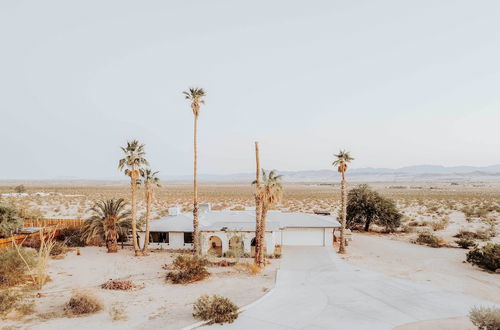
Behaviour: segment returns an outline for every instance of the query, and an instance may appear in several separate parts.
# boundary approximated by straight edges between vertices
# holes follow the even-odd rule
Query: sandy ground
[[[353,240],[349,245],[348,252],[344,259],[350,263],[358,266],[375,270],[391,276],[434,285],[443,289],[476,297],[500,304],[500,275],[483,271],[476,267],[464,262],[467,250],[455,248],[432,248],[413,244],[393,238],[374,234],[354,233]],[[396,329],[475,329],[465,316],[457,319],[432,320],[405,325]]]
[[[73,328],[82,329],[113,328],[154,329],[178,329],[196,322],[191,315],[193,302],[202,294],[218,294],[229,298],[239,306],[244,306],[264,295],[266,291],[274,286],[276,270],[280,260],[274,260],[260,275],[251,275],[236,270],[232,267],[209,267],[210,278],[201,282],[187,285],[174,285],[165,283],[166,270],[161,267],[173,260],[174,255],[166,252],[152,252],[149,256],[136,258],[130,249],[121,250],[116,254],[107,254],[105,248],[93,247],[81,248],[81,255],[77,256],[75,251],[69,252],[65,258],[60,260],[51,260],[49,269],[51,281],[44,286],[41,298],[36,298],[36,310],[34,314],[17,321],[5,321],[1,326],[19,329],[64,329]],[[64,305],[69,299],[73,288],[88,288],[101,298],[105,306],[105,310],[93,316],[70,318],[61,315]],[[117,291],[100,289],[99,285],[110,279],[127,279],[145,287],[132,291]],[[112,307],[118,307],[124,310],[127,320],[113,321],[109,312]]]

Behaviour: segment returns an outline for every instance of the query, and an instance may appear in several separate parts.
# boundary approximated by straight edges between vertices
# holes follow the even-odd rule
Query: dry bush
[[[59,235],[57,238],[58,241],[62,241],[66,245],[70,247],[81,247],[85,246],[85,242],[82,237],[82,234],[80,228],[70,227],[66,228],[64,228],[60,230]]]
[[[464,249],[468,249],[472,247],[476,247],[477,245],[477,244],[473,239],[465,237],[462,237],[455,241],[459,247],[460,247]]]
[[[439,237],[430,232],[426,231],[419,234],[417,238],[413,241],[413,243],[430,246],[430,247],[437,248],[441,247],[445,245],[442,239]]]
[[[67,316],[77,316],[91,314],[99,312],[103,309],[103,304],[100,299],[96,297],[93,293],[87,290],[74,290],[72,295],[69,301],[65,306],[64,310]]]
[[[173,270],[167,273],[166,280],[171,282],[175,284],[186,284],[194,282],[203,280],[210,275],[206,268],[208,262],[206,259],[195,256],[187,255],[179,255],[174,261],[171,267]]]
[[[472,323],[480,330],[496,330],[500,329],[500,309],[495,307],[490,307],[480,306],[478,307],[473,307],[469,313],[469,317]]]
[[[210,266],[215,267],[230,267],[236,265],[236,263],[235,261],[219,260],[221,261],[209,262],[209,264]]]
[[[126,291],[135,289],[137,287],[133,282],[129,281],[112,280],[108,280],[107,282],[101,285],[102,290],[103,289],[112,290],[124,290]]]
[[[193,306],[193,317],[205,321],[210,321],[207,323],[212,324],[217,323],[221,324],[226,323],[231,323],[238,318],[238,306],[236,305],[227,298],[216,295],[211,296],[205,295],[197,299]]]
[[[25,282],[26,279],[29,278],[28,273],[33,266],[37,263],[36,251],[32,249],[20,247],[19,249],[13,247],[9,248],[0,249],[0,286],[11,286]]]
[[[495,244],[489,243],[481,247],[477,247],[467,253],[466,260],[468,262],[476,265],[484,269],[492,271],[497,271],[500,267],[500,244]]]
[[[261,272],[261,268],[256,264],[252,262],[239,262],[233,267],[237,270],[241,272],[244,272],[252,275],[256,275],[260,273]]]
[[[445,217],[438,221],[436,221],[431,223],[431,227],[433,230],[434,231],[443,230],[448,226],[449,222],[449,217]]]

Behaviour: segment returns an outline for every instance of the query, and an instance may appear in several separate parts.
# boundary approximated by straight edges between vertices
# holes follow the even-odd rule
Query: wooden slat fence
[[[49,227],[56,226],[61,229],[61,228],[76,227],[80,227],[85,221],[85,219],[65,219],[45,218],[43,219],[28,219],[24,220],[24,227]]]

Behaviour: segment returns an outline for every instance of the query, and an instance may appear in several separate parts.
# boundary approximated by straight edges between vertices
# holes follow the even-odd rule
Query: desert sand
[[[211,276],[203,281],[187,285],[177,285],[166,283],[165,279],[166,271],[161,267],[173,260],[174,255],[166,252],[153,251],[147,257],[133,257],[133,251],[127,248],[115,254],[107,254],[105,247],[81,247],[81,255],[77,256],[75,251],[69,252],[64,259],[50,261],[49,272],[51,281],[44,286],[40,298],[36,298],[36,312],[20,320],[10,320],[2,321],[2,327],[16,329],[66,329],[70,328],[87,329],[108,328],[163,329],[178,329],[196,322],[192,315],[192,303],[200,296],[206,294],[218,294],[229,298],[239,306],[243,306],[257,299],[274,286],[276,269],[280,261],[274,258],[261,274],[253,275],[238,271],[232,267],[209,267]],[[103,311],[91,316],[71,318],[64,316],[62,311],[74,288],[89,289],[102,299],[105,307]],[[130,280],[143,288],[130,291],[103,290],[99,286],[109,279],[117,279]],[[112,308],[121,310],[126,320],[113,321],[110,312]]]

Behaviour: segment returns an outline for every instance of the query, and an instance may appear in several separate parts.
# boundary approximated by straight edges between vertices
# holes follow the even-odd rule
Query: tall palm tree
[[[119,161],[118,170],[124,170],[125,175],[129,176],[131,181],[132,213],[132,232],[135,255],[137,256],[141,254],[137,239],[137,230],[136,225],[137,221],[136,217],[137,211],[137,186],[139,177],[143,171],[143,166],[148,166],[149,164],[145,158],[144,144],[140,144],[137,140],[127,142],[127,147],[120,147],[126,156]]]
[[[157,176],[158,172],[154,172],[150,169],[145,169],[141,174],[141,183],[144,187],[145,191],[146,207],[146,233],[145,238],[144,245],[142,250],[145,255],[148,251],[149,238],[150,230],[150,226],[151,208],[152,202],[154,198],[154,192],[155,188],[161,186],[159,182],[161,180]]]
[[[197,132],[199,113],[200,115],[201,104],[205,104],[204,98],[206,95],[205,91],[201,88],[189,88],[189,90],[182,93],[188,101],[189,99],[191,108],[193,112],[194,118],[194,172],[193,183],[194,187],[193,206],[193,247],[195,255],[201,253],[200,245],[199,224],[198,194],[197,177]]]
[[[109,253],[113,253],[117,252],[117,240],[120,235],[125,236],[132,225],[131,214],[127,207],[127,205],[124,199],[111,199],[105,200],[97,201],[91,209],[92,215],[84,222],[82,230],[84,240],[88,242],[92,239],[98,237],[104,240]]]
[[[276,175],[276,170],[271,170],[268,174],[262,169],[262,183],[258,192],[262,208],[261,213],[259,239],[260,243],[259,250],[259,259],[257,263],[260,267],[264,267],[265,263],[265,241],[266,219],[269,209],[281,200],[283,191],[281,181],[282,175]],[[257,186],[257,180],[252,183]]]
[[[259,148],[258,142],[255,142],[256,167],[256,180],[254,181],[255,189],[255,194],[256,216],[256,222],[255,245],[255,253],[254,260],[255,264],[259,264],[261,250],[260,249],[261,241],[260,243],[261,221],[262,205],[261,201],[260,190],[260,175],[261,171],[260,167]]]
[[[342,174],[341,187],[341,213],[342,217],[341,221],[340,240],[339,249],[339,253],[346,253],[345,244],[345,239],[344,234],[346,225],[347,203],[347,183],[345,178],[345,174],[347,170],[349,163],[355,159],[351,157],[349,152],[344,150],[340,150],[338,154],[335,154],[336,160],[331,164],[338,167],[338,172]]]

